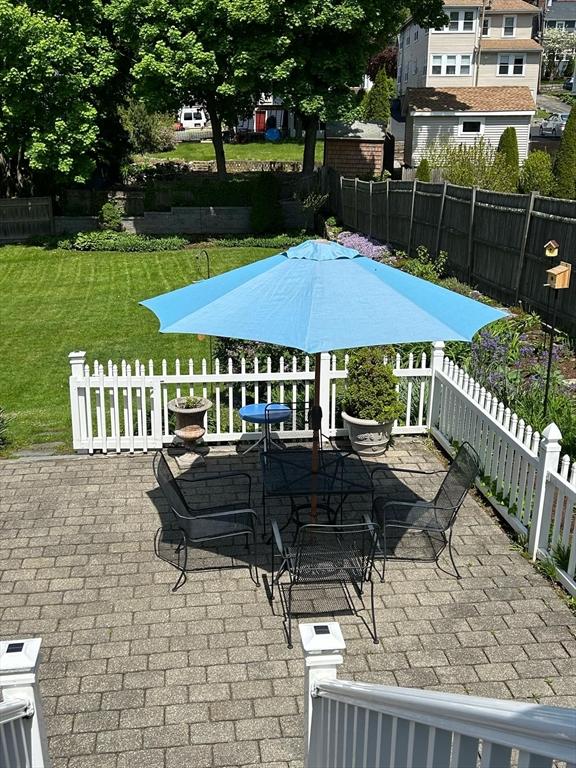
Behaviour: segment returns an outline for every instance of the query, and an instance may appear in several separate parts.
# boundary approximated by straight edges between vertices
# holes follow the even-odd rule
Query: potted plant
[[[187,396],[171,399],[168,403],[168,409],[176,415],[176,429],[182,429],[190,425],[203,426],[205,412],[212,406],[212,402],[208,399],[203,397]]]
[[[384,453],[388,447],[394,420],[401,416],[403,409],[396,389],[397,381],[391,366],[384,363],[381,349],[370,347],[354,351],[349,360],[347,385],[342,404],[342,417],[347,427],[353,450],[361,455],[379,455]]]

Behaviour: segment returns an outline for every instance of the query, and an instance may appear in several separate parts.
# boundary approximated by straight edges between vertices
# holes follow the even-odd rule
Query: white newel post
[[[322,352],[320,358],[320,383],[319,404],[322,410],[322,427],[321,429],[322,435],[329,435],[330,423],[330,402],[331,380],[330,376],[331,372],[331,355],[327,352]]]
[[[29,701],[28,711],[26,715],[30,737],[28,742],[30,751],[28,764],[34,768],[46,768],[50,767],[38,679],[39,654],[41,642],[39,638],[0,642],[0,689],[4,702],[15,701]]]
[[[343,663],[343,656],[337,652],[345,650],[346,646],[339,624],[335,622],[325,623],[303,623],[298,625],[304,652],[305,667],[304,690],[305,748],[305,768],[308,764],[309,752],[311,741],[311,728],[314,690],[317,682],[321,680],[333,680],[337,678],[337,667]]]
[[[73,443],[73,448],[78,449],[82,448],[82,441],[87,434],[86,421],[86,412],[85,399],[87,395],[85,387],[83,385],[84,371],[84,367],[86,363],[86,351],[75,351],[68,354],[71,370],[69,380],[70,399]]]
[[[557,425],[553,422],[543,430],[539,450],[539,463],[537,477],[537,483],[535,491],[535,501],[530,530],[528,551],[534,562],[537,558],[537,553],[543,538],[548,536],[551,506],[546,504],[547,478],[549,471],[557,471],[561,453],[561,447],[560,442],[562,435]]]
[[[432,350],[430,363],[431,371],[430,386],[428,403],[427,422],[427,427],[430,429],[433,425],[433,421],[438,409],[438,405],[439,389],[436,385],[436,372],[442,369],[445,352],[445,343],[442,341],[436,341],[432,343]]]

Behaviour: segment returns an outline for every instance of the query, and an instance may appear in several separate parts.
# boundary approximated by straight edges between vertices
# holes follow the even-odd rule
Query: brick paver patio
[[[288,651],[279,615],[273,615],[263,587],[255,588],[246,569],[196,573],[177,594],[170,593],[177,571],[153,555],[153,537],[159,523],[150,456],[113,456],[10,461],[0,463],[0,639],[42,636],[42,691],[54,768],[196,768],[255,764],[278,768],[302,765],[303,660],[299,641]],[[355,616],[338,616],[348,645],[340,677],[576,707],[576,635],[574,615],[548,582],[521,556],[493,516],[474,497],[469,497],[456,523],[454,541],[457,562],[463,578],[459,582],[431,564],[389,563],[385,583],[376,585],[379,645],[374,645],[363,622]],[[426,440],[399,438],[385,459],[391,464],[416,468],[441,468],[443,459]],[[259,511],[258,461],[252,453],[244,458],[218,449],[208,456],[208,471],[246,469],[255,476],[255,507]],[[412,487],[426,497],[438,480],[427,480]],[[261,547],[259,563],[266,568],[268,547]],[[352,505],[361,510],[361,498]]]

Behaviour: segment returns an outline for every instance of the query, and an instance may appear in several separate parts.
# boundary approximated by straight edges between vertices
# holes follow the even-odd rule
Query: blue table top
[[[238,411],[243,420],[253,423],[276,423],[284,421],[292,416],[292,412],[291,408],[280,403],[257,403],[244,406]]]

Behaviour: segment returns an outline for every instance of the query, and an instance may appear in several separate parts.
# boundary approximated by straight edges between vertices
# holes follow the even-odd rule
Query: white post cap
[[[313,654],[330,653],[341,650],[345,650],[346,646],[339,623],[335,622],[303,623],[299,624],[299,630],[301,637],[302,644],[305,654]]]

